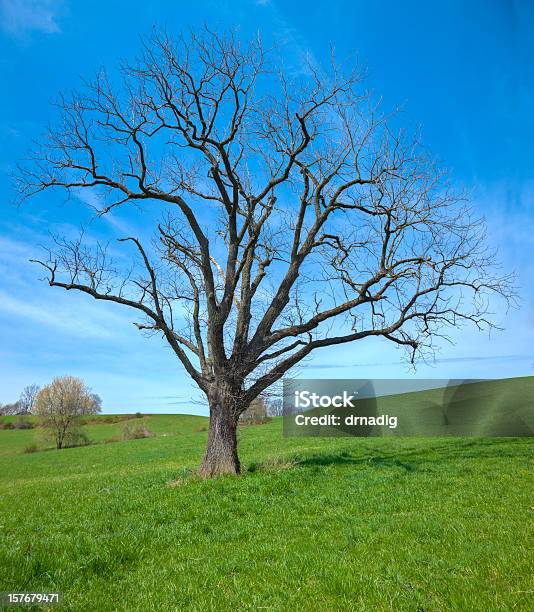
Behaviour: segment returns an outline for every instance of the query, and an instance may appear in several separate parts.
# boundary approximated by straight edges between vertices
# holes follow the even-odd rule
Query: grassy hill
[[[182,415],[154,415],[142,419],[155,435],[151,438],[24,454],[23,450],[32,440],[36,430],[0,430],[0,591],[63,591],[66,610],[481,610],[534,610],[533,551],[534,487],[534,446],[531,438],[283,438],[280,418],[261,426],[241,428],[239,434],[244,476],[203,482],[194,476],[206,441],[206,418]],[[89,437],[100,442],[118,436],[122,423],[88,424]]]
[[[351,412],[368,416],[384,414],[398,416],[398,428],[394,431],[386,427],[326,427],[312,426],[287,428],[293,435],[301,433],[311,435],[314,431],[322,435],[327,431],[332,435],[354,435],[357,429],[359,435],[375,435],[460,436],[464,435],[493,436],[534,436],[534,377],[520,377],[516,378],[464,383],[422,391],[356,400],[355,409],[311,409],[306,411],[306,415],[321,415],[329,412],[342,417]]]

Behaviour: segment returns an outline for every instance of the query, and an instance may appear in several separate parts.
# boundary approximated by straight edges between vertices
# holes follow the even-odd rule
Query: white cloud
[[[75,302],[71,299],[68,304],[59,299],[50,299],[45,302],[36,295],[20,298],[0,290],[0,312],[16,318],[26,320],[45,328],[59,330],[69,335],[85,337],[110,338],[119,335],[121,328],[125,329],[131,321],[126,318],[101,309],[97,310],[79,300]]]
[[[32,32],[57,33],[61,31],[57,21],[58,14],[63,4],[63,0],[0,0],[0,27],[5,31],[18,36]]]
[[[63,291],[49,289],[47,282],[39,282],[38,278],[46,276],[38,266],[29,262],[30,258],[41,254],[38,247],[9,237],[0,236],[0,271],[4,280],[3,288],[0,292],[0,326],[15,317],[17,321],[24,320],[42,327],[81,337],[108,338],[120,335],[120,331],[131,326],[132,316],[128,317],[125,313],[116,312],[112,305],[104,304],[95,305],[92,299],[81,295],[65,295]]]
[[[89,207],[96,214],[105,207],[100,197],[93,191],[87,189],[81,188],[75,192],[76,198]],[[118,217],[115,213],[109,212],[99,218],[107,222],[109,225],[123,234],[128,235],[133,234],[131,226]]]
[[[21,258],[29,258],[31,255],[31,250],[27,244],[4,236],[0,236],[0,251],[3,259],[9,257],[9,256]]]
[[[289,21],[285,18],[283,11],[279,8],[274,0],[255,0],[256,5],[265,9],[265,19],[270,20],[270,30],[275,41],[275,48],[280,48],[283,52],[286,64],[286,69],[291,76],[305,75],[310,73],[311,66],[314,71],[326,79],[327,77],[322,68],[320,63],[311,51],[311,45],[308,40],[304,30],[299,30],[291,25]]]

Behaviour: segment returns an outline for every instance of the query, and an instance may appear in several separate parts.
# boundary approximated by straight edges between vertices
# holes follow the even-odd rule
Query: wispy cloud
[[[50,328],[62,331],[70,335],[86,337],[112,338],[117,335],[118,326],[125,326],[129,322],[123,318],[108,312],[99,317],[95,310],[85,305],[80,301],[76,302],[75,307],[65,308],[64,305],[52,300],[48,303],[36,302],[29,297],[24,298],[12,296],[0,290],[0,313],[36,324],[46,329]]]
[[[62,293],[48,288],[47,284],[38,282],[38,278],[42,275],[42,271],[28,260],[36,254],[36,247],[28,243],[5,236],[0,236],[0,272],[4,281],[3,287],[0,291],[0,325],[12,320],[22,321],[50,331],[54,330],[79,337],[110,338],[120,336],[120,330],[131,326],[132,318],[123,313],[115,312],[111,306],[100,304],[98,308],[84,296],[67,296]]]
[[[76,198],[86,205],[96,214],[104,208],[103,202],[96,192],[83,188],[76,191]],[[114,213],[109,212],[101,217],[105,221],[114,229],[124,234],[131,234],[132,230],[129,224],[118,218]]]
[[[0,26],[4,31],[17,36],[25,35],[32,32],[42,32],[51,34],[60,32],[60,28],[57,21],[58,15],[63,5],[63,0],[0,0]]]
[[[529,361],[534,359],[534,355],[498,355],[486,356],[470,356],[460,357],[438,358],[428,361],[428,365],[452,363],[465,363],[486,362],[497,361],[502,363],[506,363],[512,361]],[[391,361],[389,362],[355,363],[351,364],[352,367],[374,367],[386,365],[402,365],[406,362],[400,361]],[[332,367],[339,367],[337,366],[329,366]],[[338,366],[341,367],[348,367],[346,366]]]
[[[321,64],[313,54],[311,49],[311,45],[306,38],[306,29],[296,29],[286,18],[283,12],[274,0],[255,0],[255,4],[260,7],[265,14],[271,25],[271,31],[275,42],[275,46],[282,50],[286,63],[286,68],[292,76],[297,76],[303,74],[309,74],[311,66],[315,72],[327,79],[327,76],[322,69]]]

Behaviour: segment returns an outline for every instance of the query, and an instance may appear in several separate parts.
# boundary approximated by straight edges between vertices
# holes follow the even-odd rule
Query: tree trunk
[[[59,431],[56,431],[56,448],[58,449],[62,449],[63,445],[64,434],[61,430],[57,430]]]
[[[240,464],[237,452],[237,423],[238,419],[231,408],[220,402],[210,404],[210,419],[207,445],[200,471],[200,474],[205,477],[211,477],[228,474],[236,475],[240,473]]]

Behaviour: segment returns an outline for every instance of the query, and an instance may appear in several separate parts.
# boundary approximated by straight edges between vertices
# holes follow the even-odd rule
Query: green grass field
[[[65,610],[395,610],[445,611],[534,610],[534,444],[530,438],[434,438],[283,438],[281,418],[264,425],[240,428],[239,438],[244,475],[203,482],[194,476],[206,441],[206,418],[156,415],[142,419],[156,435],[151,438],[24,454],[23,449],[32,442],[36,430],[0,430],[0,591],[63,591]],[[119,434],[120,423],[86,426],[91,439],[102,442]]]

